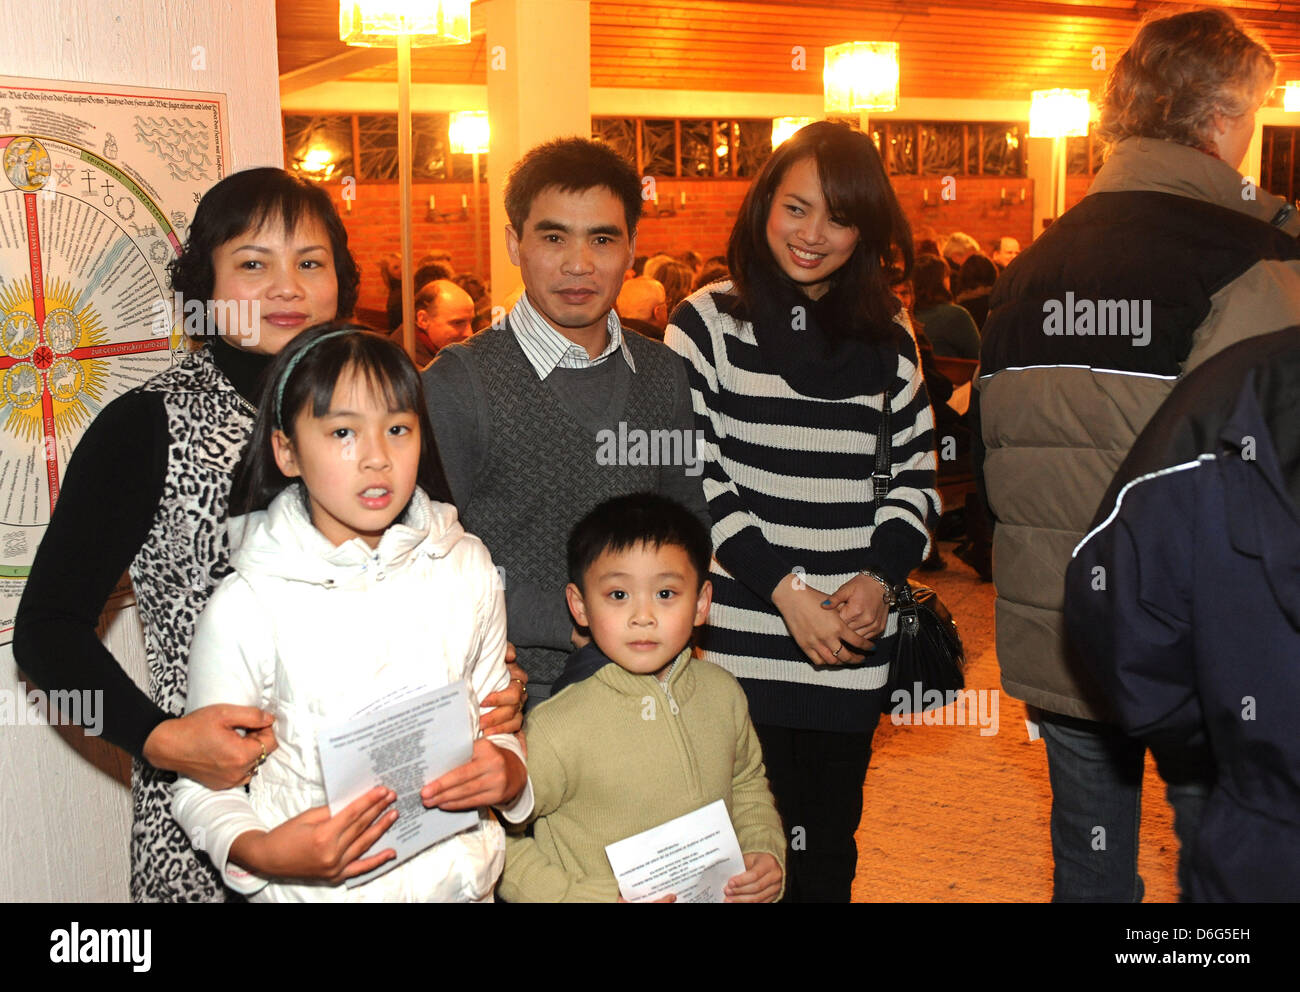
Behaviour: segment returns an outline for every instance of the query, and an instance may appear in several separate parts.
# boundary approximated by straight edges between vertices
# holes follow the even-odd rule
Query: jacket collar
[[[431,501],[418,486],[404,515],[387,529],[374,550],[358,537],[335,546],[314,527],[299,484],[288,486],[274,498],[266,510],[230,519],[231,565],[237,571],[330,586],[345,585],[362,577],[369,570],[385,571],[404,566],[420,554],[435,558],[445,556],[465,534],[453,505]]]
[[[656,685],[660,684],[654,675],[644,675],[628,672],[615,663],[610,663],[603,666],[592,676],[621,694],[629,696],[641,697],[654,690]],[[695,680],[690,661],[691,649],[688,645],[675,659],[667,682],[662,684],[667,693],[682,703],[694,693]]]
[[[1117,143],[1098,172],[1087,194],[1142,190],[1167,193],[1212,203],[1270,223],[1287,201],[1256,187],[1252,188],[1253,198],[1243,196],[1243,177],[1238,171],[1212,155],[1175,142],[1150,138],[1128,138]]]

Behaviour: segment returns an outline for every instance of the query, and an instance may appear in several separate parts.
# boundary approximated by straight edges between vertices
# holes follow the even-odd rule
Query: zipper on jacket
[[[670,666],[667,674],[660,685],[663,690],[668,702],[671,713],[675,716],[679,715],[680,709],[669,688],[669,684],[673,673],[678,664],[678,660],[675,660]]]
[[[677,720],[669,720],[669,731],[678,738],[678,745],[689,790],[692,795],[699,795],[701,788],[697,762],[683,727]],[[674,661],[661,685],[669,705],[670,714],[674,717],[680,716],[680,707],[670,691],[669,683],[680,659]]]

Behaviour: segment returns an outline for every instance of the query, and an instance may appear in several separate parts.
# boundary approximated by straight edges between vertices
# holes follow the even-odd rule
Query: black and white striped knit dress
[[[928,552],[929,530],[939,513],[932,413],[911,334],[900,324],[896,342],[884,346],[884,369],[897,368],[891,383],[892,483],[878,515],[873,503],[871,479],[883,391],[831,400],[811,397],[796,391],[762,353],[729,282],[712,284],[689,297],[675,312],[664,341],[686,361],[697,427],[705,439],[703,484],[713,522],[713,605],[700,641],[705,657],[735,675],[746,690],[754,723],[804,729],[859,733],[873,728],[882,710],[883,687],[896,628],[896,613],[890,615],[886,631],[863,665],[830,668],[814,667],[790,634],[769,596],[779,581],[792,572],[829,595],[864,568],[901,582]]]

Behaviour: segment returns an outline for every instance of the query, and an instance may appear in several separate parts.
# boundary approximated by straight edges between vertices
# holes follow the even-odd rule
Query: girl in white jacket
[[[391,860],[392,849],[362,858],[397,818],[393,792],[380,786],[331,817],[316,745],[317,732],[347,721],[374,700],[413,687],[436,689],[463,677],[477,702],[508,685],[503,587],[482,542],[462,529],[441,470],[416,369],[397,346],[355,325],[334,323],[302,332],[269,368],[252,439],[234,478],[231,527],[232,573],[220,583],[199,620],[190,657],[188,711],[217,702],[257,706],[274,713],[278,748],[249,771],[248,787],[216,792],[186,777],[174,789],[174,814],[194,844],[207,852],[233,889],[262,901],[489,901],[504,860],[504,835],[488,806],[517,823],[531,813],[532,797],[519,741],[506,733],[476,740],[471,761],[422,789],[424,807],[479,810],[478,826],[445,839],[387,873],[349,890],[342,882]]]

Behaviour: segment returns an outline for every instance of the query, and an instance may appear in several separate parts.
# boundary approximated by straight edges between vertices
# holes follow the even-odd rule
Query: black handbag
[[[921,712],[950,702],[948,692],[964,689],[965,654],[955,621],[931,588],[905,581],[893,588],[897,618],[896,643],[885,686],[887,706],[894,712]],[[876,464],[873,479],[874,517],[887,495],[892,475],[892,433],[889,428],[891,396],[886,390],[876,447]],[[907,694],[895,701],[895,694],[901,690]]]

